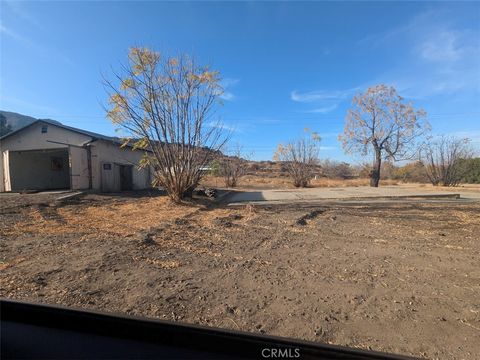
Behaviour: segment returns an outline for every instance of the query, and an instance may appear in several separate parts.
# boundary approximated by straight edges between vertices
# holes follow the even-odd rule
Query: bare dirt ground
[[[304,209],[298,205],[255,208],[249,205],[229,209],[203,200],[187,206],[174,206],[165,197],[89,195],[82,199],[64,204],[53,204],[51,195],[12,195],[0,197],[1,297],[132,314],[197,324],[284,336],[431,358],[452,359],[480,358],[480,203],[422,203],[333,204]]]

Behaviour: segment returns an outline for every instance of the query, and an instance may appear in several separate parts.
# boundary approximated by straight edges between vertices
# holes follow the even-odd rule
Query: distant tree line
[[[434,185],[451,186],[455,186],[461,183],[480,184],[480,157],[475,158],[471,158],[460,158],[451,165],[438,166],[435,177],[431,175],[432,167],[426,166],[421,160],[414,161],[401,165],[396,165],[390,161],[383,163],[381,169],[382,179],[395,180],[408,183],[431,183]],[[320,175],[332,179],[370,178],[370,164],[353,165],[343,162],[338,162],[330,160],[325,160],[321,162],[321,170]]]
[[[429,177],[429,169],[422,161],[417,160],[398,165],[391,161],[383,162],[381,166],[382,179],[408,183],[431,183],[435,185],[450,186],[454,186],[463,183],[480,183],[480,157],[474,158],[460,158],[451,166],[449,171],[441,172],[447,175],[438,181]],[[345,162],[328,159],[318,160],[315,166],[311,168],[312,173],[312,177],[342,180],[345,180],[358,178],[369,179],[371,172],[371,164],[367,163],[357,164],[350,164]],[[288,167],[282,163],[275,168],[275,162],[268,162],[250,163],[247,168],[249,173],[270,173],[275,171],[277,167],[280,175],[289,173]],[[454,166],[456,171],[451,171]]]

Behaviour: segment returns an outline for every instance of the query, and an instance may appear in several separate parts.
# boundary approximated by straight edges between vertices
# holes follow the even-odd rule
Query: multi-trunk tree
[[[459,138],[448,136],[440,136],[434,139],[430,139],[423,144],[420,151],[420,158],[424,165],[427,176],[431,183],[435,186],[439,185],[446,186],[457,186],[469,171],[468,164],[474,153],[467,138]]]
[[[316,132],[312,132],[308,129],[305,129],[305,135],[286,144],[279,144],[274,156],[274,160],[283,162],[284,163],[289,174],[292,178],[294,187],[307,187],[309,184],[314,174],[315,169],[319,164],[319,151],[320,137]]]
[[[109,96],[108,116],[114,124],[118,124],[129,136],[128,140],[137,148],[148,149],[142,162],[141,166],[150,166],[155,170],[155,182],[165,189],[173,201],[178,202],[193,192],[212,157],[222,146],[227,138],[220,123],[212,118],[216,105],[223,90],[220,84],[219,73],[206,66],[199,66],[193,57],[184,55],[176,57],[165,57],[147,48],[130,48],[128,64],[122,67],[122,71],[114,74],[114,80],[103,80]]]

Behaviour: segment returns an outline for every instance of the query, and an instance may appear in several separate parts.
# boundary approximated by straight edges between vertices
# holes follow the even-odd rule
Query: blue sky
[[[128,48],[134,45],[148,46],[163,53],[193,53],[201,62],[209,63],[221,72],[226,90],[224,105],[218,110],[223,122],[233,130],[232,142],[240,144],[257,159],[270,159],[277,144],[301,135],[305,127],[318,131],[322,137],[321,157],[354,162],[361,160],[344,155],[337,138],[353,95],[373,84],[384,83],[396,86],[400,94],[426,110],[434,132],[470,137],[476,146],[480,148],[480,3],[456,2],[208,2],[25,2],[1,1],[1,19],[0,108],[40,118],[52,118],[69,125],[106,134],[115,134],[115,129],[106,119],[101,106],[107,99],[100,81],[102,73],[108,74],[126,59]]]

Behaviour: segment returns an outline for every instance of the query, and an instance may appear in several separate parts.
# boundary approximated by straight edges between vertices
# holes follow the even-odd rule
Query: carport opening
[[[67,147],[59,149],[38,150],[22,151],[9,151],[9,168],[11,187],[11,191],[36,190],[45,190],[70,189],[70,177],[69,154]]]

